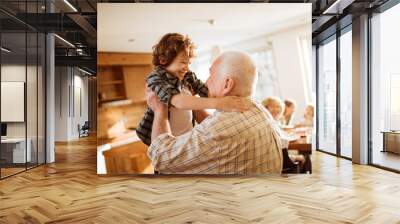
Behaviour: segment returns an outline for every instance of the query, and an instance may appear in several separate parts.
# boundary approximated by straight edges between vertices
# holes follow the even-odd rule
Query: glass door
[[[45,61],[46,57],[45,46],[46,42],[44,34],[32,27],[18,20],[7,14],[0,12],[0,45],[1,49],[0,66],[0,79],[1,83],[0,87],[1,99],[0,111],[1,133],[0,156],[0,179],[4,178],[37,166],[37,165],[45,163]],[[44,13],[43,8],[38,6],[44,5],[44,1],[21,1],[17,4],[10,2],[1,2],[0,6],[19,6],[14,8],[21,16],[25,13]]]
[[[371,85],[371,92],[370,105],[371,103],[370,119],[371,123],[370,128],[370,134],[372,143],[370,153],[372,164],[389,169],[400,171],[400,76],[400,66],[398,54],[400,51],[400,34],[397,27],[400,20],[400,3],[381,13],[374,15],[371,19],[372,60]]]
[[[349,26],[341,32],[340,41],[340,155],[348,158],[352,158],[352,35],[351,26]]]
[[[27,145],[26,136],[27,132],[26,119],[26,78],[27,72],[26,59],[27,61],[26,34],[25,32],[3,32],[1,35],[1,44],[2,48],[1,53],[1,113],[2,135],[1,144],[1,172],[2,178],[26,170],[26,163],[31,161],[32,151],[27,150]]]
[[[336,119],[336,97],[337,93],[336,88],[336,79],[337,75],[336,70],[336,36],[334,35],[318,47],[318,55],[317,59],[318,67],[318,138],[318,150],[336,154],[336,134],[337,130]]]

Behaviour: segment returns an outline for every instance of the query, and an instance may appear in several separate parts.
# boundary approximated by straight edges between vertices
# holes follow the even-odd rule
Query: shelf
[[[121,100],[116,100],[105,102],[103,102],[101,106],[104,107],[110,107],[123,106],[132,104],[132,100],[128,99],[123,99]]]
[[[114,80],[112,81],[105,81],[100,83],[100,85],[111,85],[120,84],[124,84],[124,81],[122,80]]]
[[[100,100],[101,103],[106,102],[107,102],[118,100],[122,100],[127,98],[124,96],[116,96],[114,97],[108,97]]]
[[[127,100],[118,100],[114,101],[102,102],[101,103],[100,107],[97,109],[102,110],[103,110],[114,107],[124,108],[129,107],[147,107],[147,102],[145,101],[139,101],[133,102],[129,99],[125,99]]]

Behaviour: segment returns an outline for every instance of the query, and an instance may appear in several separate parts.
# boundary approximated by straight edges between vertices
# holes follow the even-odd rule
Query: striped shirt
[[[237,112],[228,112],[216,111],[196,126],[189,132],[183,135],[175,137],[170,134],[166,133],[160,135],[153,141],[148,150],[148,157],[150,158],[155,169],[161,173],[170,174],[254,174],[281,173],[282,167],[282,151],[280,139],[272,123],[272,117],[266,109],[260,104],[254,102],[254,106],[249,110],[243,113]]]
[[[146,79],[147,87],[151,89],[159,97],[160,101],[171,107],[171,100],[173,95],[180,94],[181,90],[183,86],[188,88],[189,90],[202,97],[208,97],[208,89],[202,81],[196,77],[195,73],[189,70],[185,75],[182,81],[177,78],[176,76],[169,74],[166,70],[159,66],[156,66],[155,68]],[[154,112],[148,107],[143,118],[137,127],[136,132],[139,138],[147,145],[151,145],[151,140],[152,126],[154,118]]]

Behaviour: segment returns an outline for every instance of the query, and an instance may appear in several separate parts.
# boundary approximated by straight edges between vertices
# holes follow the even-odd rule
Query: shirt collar
[[[242,97],[248,99],[250,101],[251,101],[252,104],[255,105],[257,104],[257,102],[254,98],[253,96],[249,96],[245,97]],[[216,109],[215,112],[225,112],[222,110]]]
[[[176,87],[180,87],[179,86],[181,83],[181,81],[175,76],[169,73],[161,66],[156,66],[155,69],[159,74],[164,75],[168,78],[167,79],[168,82]]]

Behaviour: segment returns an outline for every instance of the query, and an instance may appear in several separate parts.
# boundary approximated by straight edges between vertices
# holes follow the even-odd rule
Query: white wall
[[[25,77],[27,71],[28,75],[27,98],[27,108],[28,132],[28,136],[34,132],[36,137],[36,123],[37,117],[36,110],[37,104],[36,85],[36,79],[31,76],[32,75],[36,76],[36,67],[32,66],[18,65],[1,65],[1,81],[11,81],[26,82]],[[7,129],[7,137],[25,137],[25,122],[8,122]],[[3,110],[7,110],[7,108],[0,108]]]
[[[310,45],[309,46],[309,60],[305,62],[309,64],[309,68],[311,69],[311,25],[306,25],[282,31],[270,36],[269,39],[272,43],[273,47],[275,63],[277,72],[278,73],[279,83],[282,95],[280,97],[283,99],[289,98],[295,100],[298,105],[294,114],[294,121],[300,120],[303,115],[305,107],[308,103],[313,103],[311,93],[312,90],[311,71],[305,71],[300,55],[298,42],[300,37],[305,37],[309,38]]]
[[[38,149],[39,154],[38,158],[40,163],[44,163],[44,144],[45,146],[44,137],[44,123],[45,125],[44,116],[44,94],[45,90],[43,88],[44,85],[43,80],[44,75],[41,67],[20,65],[21,64],[9,64],[1,66],[1,81],[11,81],[26,82],[26,108],[21,109],[26,110],[27,120],[24,122],[7,122],[7,137],[12,138],[23,138],[27,136],[31,143],[30,147],[32,152],[32,161],[36,162],[36,154]],[[10,108],[1,108],[1,110],[10,110]],[[28,80],[26,81],[26,76]]]
[[[55,137],[55,141],[70,141],[79,138],[78,128],[78,124],[83,125],[88,119],[88,78],[84,76],[79,70],[68,67],[56,67],[56,75],[55,108],[55,126],[56,130]],[[82,113],[80,113],[79,106],[81,106]]]
[[[56,67],[55,70],[55,141],[68,141],[69,123],[68,125],[69,111],[69,94],[68,96],[69,90],[69,85],[70,81],[69,70],[67,67]]]
[[[221,51],[232,50],[242,50],[250,53],[267,49],[272,47],[275,70],[277,72],[278,80],[278,88],[280,93],[279,97],[283,99],[292,99],[296,101],[297,107],[293,118],[295,122],[301,119],[306,105],[310,103],[315,104],[315,98],[312,80],[312,65],[311,24],[302,24],[286,28],[263,36],[249,39],[227,46],[219,46]],[[211,52],[205,52],[195,59],[193,65],[194,68],[199,68],[199,73],[200,79],[204,80],[209,76],[202,73],[207,73],[207,69],[196,67],[196,60],[210,60],[211,56]],[[309,57],[305,58],[300,55],[301,52],[299,46],[300,38],[306,38],[309,43]]]
[[[2,65],[1,68],[1,81],[18,81],[25,82],[26,67],[21,65]],[[25,123],[23,122],[14,122],[10,123],[7,123],[7,137],[25,137]],[[1,108],[1,110],[7,110],[7,108]],[[28,71],[32,68],[28,67]]]
[[[74,90],[72,98],[75,101],[71,104],[75,106],[72,109],[72,114],[71,125],[72,129],[71,132],[72,138],[76,138],[79,137],[78,129],[77,128],[78,124],[83,125],[85,121],[88,121],[88,78],[86,77],[82,77],[80,74],[76,75],[77,70],[75,70],[74,81],[73,86],[74,84]]]

